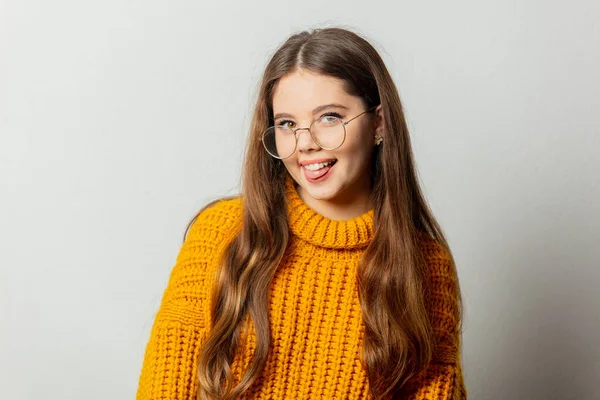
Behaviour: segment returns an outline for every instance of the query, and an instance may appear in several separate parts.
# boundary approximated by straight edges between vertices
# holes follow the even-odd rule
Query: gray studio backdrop
[[[106,0],[102,1],[0,1],[0,6],[0,398],[13,400],[54,399],[133,399],[145,344],[187,222],[204,203],[216,197],[237,192],[241,162],[257,80],[268,56],[287,35],[302,28],[342,25],[364,33],[381,51],[402,93],[423,186],[455,252],[465,301],[464,370],[471,399],[600,399],[600,184],[600,55],[599,1],[369,1],[235,2]]]

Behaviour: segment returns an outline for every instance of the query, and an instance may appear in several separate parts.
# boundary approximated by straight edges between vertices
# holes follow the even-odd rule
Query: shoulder
[[[211,279],[218,264],[218,259],[221,253],[235,236],[241,223],[242,208],[240,197],[219,199],[209,203],[199,210],[188,226],[184,241],[176,258],[176,262],[171,271],[169,282],[165,295],[165,299],[170,300],[178,299],[184,303],[188,301],[195,301],[201,298],[208,298],[207,290],[209,290]]]
[[[213,201],[204,206],[196,215],[193,219],[188,228],[185,240],[186,242],[195,241],[201,241],[209,245],[218,245],[227,241],[237,234],[241,228],[243,208],[241,196],[234,196],[218,199]]]
[[[213,280],[218,264],[218,257],[229,242],[235,237],[238,227],[241,223],[242,208],[240,197],[217,199],[209,203],[199,210],[188,226],[184,241],[176,258],[176,262],[171,271],[168,284],[165,290],[161,306],[157,318],[161,320],[178,321],[187,324],[205,325],[209,323],[210,316],[207,299],[211,299]]]
[[[425,284],[430,291],[439,295],[443,293],[451,298],[457,297],[459,289],[457,273],[453,257],[450,250],[430,235],[425,233],[419,233],[419,249],[423,258],[425,277]]]
[[[425,259],[428,264],[447,264],[452,262],[452,257],[449,249],[440,243],[434,238],[429,234],[425,232],[418,232],[418,246],[419,250]]]

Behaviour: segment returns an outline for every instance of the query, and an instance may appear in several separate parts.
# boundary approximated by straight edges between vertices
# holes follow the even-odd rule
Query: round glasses
[[[271,156],[278,159],[285,159],[291,156],[296,150],[298,139],[297,132],[303,130],[308,130],[312,139],[321,149],[328,150],[334,150],[340,147],[344,143],[346,136],[346,125],[353,120],[366,113],[373,111],[378,106],[375,106],[363,112],[347,121],[343,121],[335,116],[329,115],[325,115],[313,121],[309,128],[299,128],[293,129],[285,125],[278,125],[272,126],[266,129],[261,138],[264,147]]]

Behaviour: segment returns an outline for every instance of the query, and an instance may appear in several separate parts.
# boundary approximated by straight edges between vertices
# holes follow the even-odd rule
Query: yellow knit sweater
[[[246,399],[371,399],[368,380],[359,360],[363,329],[355,277],[358,259],[373,237],[373,210],[351,220],[339,221],[328,219],[308,207],[298,195],[292,181],[287,179],[288,212],[292,237],[290,245],[272,283],[269,308],[272,339],[272,348],[262,375],[246,394]],[[232,200],[224,200],[205,210],[193,224],[177,258],[153,326],[145,354],[137,394],[137,400],[179,399],[195,400],[197,392],[197,365],[201,347],[207,336],[210,324],[209,306],[212,290],[211,283],[217,269],[217,257],[241,227],[242,203],[239,197]],[[447,252],[432,240],[424,237],[421,244],[428,256],[430,294],[427,303],[438,342],[435,358],[425,372],[411,379],[407,399],[465,399],[466,395],[460,364],[460,337],[452,333],[457,323],[457,284]],[[257,343],[252,329],[247,332],[245,345],[238,348],[232,370],[238,383]]]

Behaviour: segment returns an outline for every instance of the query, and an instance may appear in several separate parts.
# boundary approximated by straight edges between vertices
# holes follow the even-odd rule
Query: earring
[[[383,137],[377,134],[375,135],[376,145],[380,145],[383,141]]]

